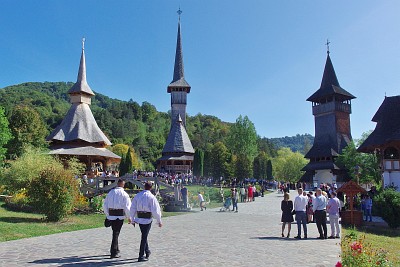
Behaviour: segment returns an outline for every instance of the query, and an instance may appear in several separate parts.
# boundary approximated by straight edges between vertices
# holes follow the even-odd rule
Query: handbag
[[[104,225],[106,228],[111,226],[112,225],[112,221],[106,218],[105,217]]]

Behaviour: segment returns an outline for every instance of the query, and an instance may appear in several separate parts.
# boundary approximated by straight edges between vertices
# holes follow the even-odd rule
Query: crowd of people
[[[281,203],[281,208],[282,214],[281,218],[282,226],[282,237],[290,238],[291,224],[292,222],[296,221],[297,227],[297,232],[296,239],[308,239],[307,230],[307,225],[310,223],[316,223],[319,235],[319,239],[328,239],[340,238],[340,229],[339,225],[340,211],[345,209],[344,198],[342,193],[337,193],[337,188],[336,184],[330,185],[321,184],[320,187],[316,188],[315,195],[312,191],[306,192],[301,186],[297,190],[298,194],[295,198],[293,203],[290,199],[290,194],[287,192],[284,193],[284,198]],[[372,197],[368,194],[361,196],[360,205],[366,220],[372,221],[372,217],[371,213],[372,207]],[[327,222],[327,218],[329,218],[330,228],[330,234],[328,237]],[[287,233],[285,236],[285,230],[287,224]],[[372,194],[375,191],[371,190]]]

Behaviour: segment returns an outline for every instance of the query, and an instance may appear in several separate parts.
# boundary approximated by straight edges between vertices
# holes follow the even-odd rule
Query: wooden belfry
[[[310,183],[329,183],[331,184],[336,183],[340,184],[349,180],[350,178],[346,170],[336,164],[335,160],[342,151],[351,141],[350,117],[351,111],[351,100],[356,97],[347,91],[340,86],[330,57],[329,44],[331,43],[327,40],[327,56],[322,81],[319,89],[306,100],[312,103],[312,112],[314,116],[315,124],[315,139],[312,147],[304,157],[311,160],[301,171],[306,171],[300,181]]]

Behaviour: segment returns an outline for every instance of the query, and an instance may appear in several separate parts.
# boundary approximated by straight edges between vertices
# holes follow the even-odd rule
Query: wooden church
[[[382,173],[382,178],[383,186],[395,186],[400,192],[400,107],[400,96],[393,96],[391,97],[386,97],[381,105],[372,119],[372,121],[377,123],[375,129],[361,145],[358,149],[359,152],[372,153],[376,154],[380,162],[380,166]]]
[[[178,173],[190,173],[192,170],[194,155],[194,150],[190,140],[186,131],[186,115],[187,95],[190,91],[191,87],[185,79],[184,74],[183,56],[181,38],[180,15],[182,13],[179,9],[178,13],[179,15],[177,41],[173,79],[167,88],[167,92],[171,94],[171,128],[165,145],[162,151],[162,157],[157,160],[157,169],[159,172]]]
[[[312,102],[312,112],[314,116],[315,124],[315,139],[312,147],[304,157],[311,161],[301,170],[305,172],[299,181],[319,186],[322,182],[331,184],[335,183],[340,184],[349,180],[350,177],[345,169],[335,163],[335,160],[352,139],[350,126],[351,100],[356,97],[347,91],[340,86],[330,57],[329,49],[328,49],[326,62],[321,84],[319,89],[306,100]]]
[[[50,154],[57,155],[62,158],[76,157],[87,166],[87,174],[95,177],[97,169],[94,167],[98,166],[103,171],[108,170],[111,164],[120,162],[121,157],[108,150],[107,147],[111,145],[110,141],[98,126],[90,108],[91,103],[91,99],[94,95],[86,80],[86,68],[84,48],[84,40],[82,43],[82,51],[77,81],[68,92],[70,97],[71,105],[69,110],[62,121],[47,138],[50,143]]]

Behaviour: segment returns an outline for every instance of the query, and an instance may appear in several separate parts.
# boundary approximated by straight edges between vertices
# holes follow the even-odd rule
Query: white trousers
[[[329,215],[330,224],[331,228],[331,236],[334,236],[339,237],[340,235],[339,217],[339,215]]]

